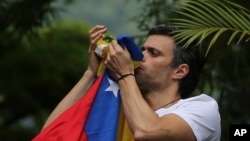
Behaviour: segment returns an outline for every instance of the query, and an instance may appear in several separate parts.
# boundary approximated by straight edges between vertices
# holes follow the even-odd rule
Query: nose
[[[143,53],[143,57],[142,62],[145,62],[146,60],[146,50],[143,50],[142,53]]]

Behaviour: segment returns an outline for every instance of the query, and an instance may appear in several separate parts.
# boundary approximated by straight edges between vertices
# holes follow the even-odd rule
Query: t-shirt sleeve
[[[203,141],[209,139],[211,140],[209,141],[215,141],[220,139],[220,128],[220,114],[219,114],[217,102],[212,98],[208,96],[204,95],[205,96],[202,96],[197,99],[192,99],[188,102],[183,103],[180,107],[170,113],[172,113],[178,115],[186,121],[193,131],[193,132],[196,137],[197,141]]]

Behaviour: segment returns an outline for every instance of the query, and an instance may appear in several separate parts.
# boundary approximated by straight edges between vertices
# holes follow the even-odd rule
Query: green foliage
[[[38,27],[42,26],[45,22],[48,22],[50,17],[55,15],[57,10],[49,4],[54,1],[52,0],[48,0],[38,1],[37,0],[35,4],[32,0],[23,0],[17,1],[5,0],[1,6],[2,6],[0,18],[1,20],[1,27],[0,31],[8,29],[10,32],[14,32],[19,34],[20,35],[26,32],[34,32],[35,28]]]
[[[211,37],[206,53],[207,54],[212,46],[218,39],[218,38],[224,34],[230,35],[227,41],[227,45],[234,43],[238,44],[243,41],[244,42],[250,39],[250,23],[249,10],[248,10],[241,6],[236,4],[229,1],[207,0],[196,1],[188,0],[184,1],[186,2],[179,2],[180,9],[176,10],[177,13],[181,14],[182,18],[176,18],[172,19],[173,24],[180,29],[175,33],[178,34],[174,37],[180,42],[185,42],[184,47],[189,47],[187,46],[196,40],[198,40],[198,44],[202,44],[203,41],[208,38]]]
[[[152,25],[165,22],[165,21],[170,19],[173,15],[174,16],[173,10],[177,8],[176,2],[180,1],[182,0],[174,0],[176,1],[170,0],[148,0],[144,1],[138,0],[140,2],[145,3],[142,10],[137,12],[140,13],[136,15],[133,19],[137,24],[137,28],[143,31],[148,31],[152,26]]]
[[[249,124],[250,118],[249,102],[245,99],[250,99],[249,93],[250,93],[248,84],[250,83],[250,78],[248,74],[250,70],[250,58],[249,56],[250,50],[249,46],[241,46],[235,45],[225,48],[225,44],[220,44],[221,46],[215,48],[211,48],[210,52],[207,57],[208,58],[208,62],[204,69],[198,89],[200,93],[204,92],[211,95],[216,98],[219,105],[219,109],[221,114],[222,134],[222,138],[221,141],[228,141],[229,133],[229,124]]]
[[[38,132],[48,115],[56,105],[68,92],[78,80],[81,76],[87,65],[87,53],[89,41],[88,36],[89,25],[83,24],[82,22],[72,21],[61,22],[59,21],[52,25],[51,26],[37,29],[37,36],[31,37],[26,36],[16,43],[13,43],[14,39],[6,39],[5,45],[9,45],[12,44],[14,46],[1,46],[0,66],[1,68],[0,72],[1,76],[0,85],[0,95],[2,99],[0,102],[1,108],[0,125],[1,129],[0,138],[6,141],[10,140],[28,140]],[[27,135],[22,139],[18,137],[25,134]],[[11,132],[15,132],[15,136],[12,135]],[[25,124],[23,122],[28,121],[30,121]]]

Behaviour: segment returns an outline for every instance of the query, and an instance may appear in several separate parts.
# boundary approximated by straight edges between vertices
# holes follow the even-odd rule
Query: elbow
[[[141,141],[146,139],[147,137],[145,136],[147,135],[141,132],[138,132],[138,131],[134,133],[134,137],[135,141]]]
[[[159,130],[159,129],[157,130],[153,128],[148,128],[146,129],[142,129],[134,130],[133,133],[135,141],[147,141],[164,140],[173,140],[173,132],[172,132],[169,130]]]
[[[147,130],[142,129],[140,130],[135,130],[133,133],[135,141],[137,141],[150,140],[150,131],[146,129]]]

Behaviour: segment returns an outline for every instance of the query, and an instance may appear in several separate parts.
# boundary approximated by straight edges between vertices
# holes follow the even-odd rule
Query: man
[[[121,98],[124,110],[125,117],[134,136],[135,140],[159,141],[163,140],[178,141],[220,141],[220,116],[218,110],[218,105],[214,99],[204,94],[197,96],[188,98],[195,88],[199,78],[199,75],[202,69],[204,59],[197,46],[189,46],[186,50],[172,38],[172,33],[175,29],[165,25],[157,25],[149,31],[147,40],[142,47],[144,57],[140,67],[135,70],[130,56],[127,50],[120,47],[116,40],[112,41],[109,45],[109,52],[105,64],[107,68],[118,84],[120,88]],[[94,52],[97,42],[107,30],[104,26],[98,25],[89,31],[90,36],[89,59],[89,65],[82,78],[69,93],[59,104],[49,117],[44,126],[44,128],[66,109],[82,97],[84,93],[88,90],[95,79],[99,64],[99,59]]]

